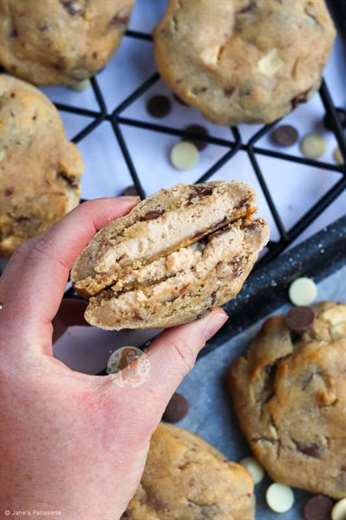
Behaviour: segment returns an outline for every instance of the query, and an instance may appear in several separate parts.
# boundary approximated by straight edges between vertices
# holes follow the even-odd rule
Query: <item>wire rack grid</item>
[[[238,127],[230,127],[228,140],[210,135],[200,135],[183,129],[127,117],[122,114],[126,109],[144,95],[160,78],[156,71],[118,105],[112,111],[108,111],[97,77],[91,78],[91,85],[99,110],[91,110],[86,108],[59,103],[55,104],[60,111],[87,117],[93,119],[90,123],[73,137],[72,141],[77,144],[87,137],[101,124],[106,121],[110,123],[137,192],[144,199],[146,195],[142,180],[135,166],[124,135],[120,126],[128,126],[183,138],[194,138],[223,148],[224,152],[221,156],[196,182],[204,182],[211,179],[216,172],[233,158],[241,151],[246,152],[278,230],[279,240],[270,240],[265,255],[257,262],[257,267],[271,261],[288,248],[346,189],[346,147],[343,129],[339,120],[337,109],[334,105],[327,83],[323,80],[319,93],[326,116],[333,131],[344,160],[343,165],[329,163],[292,155],[260,146],[259,141],[266,135],[270,133],[280,120],[262,127],[248,140],[244,142]],[[339,180],[316,202],[305,213],[290,229],[286,227],[280,214],[280,209],[275,202],[258,160],[258,156],[265,156],[335,172],[340,176]],[[128,30],[125,37],[152,42],[152,35],[143,32]]]

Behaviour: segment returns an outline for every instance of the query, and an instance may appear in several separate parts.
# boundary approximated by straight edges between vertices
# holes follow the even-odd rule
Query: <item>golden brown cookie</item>
[[[238,358],[231,368],[229,382],[231,394],[241,427],[255,455],[273,479],[291,486],[337,498],[346,497],[346,305],[332,302],[324,302],[314,306],[315,318],[312,325],[299,337],[288,329],[284,316],[275,316],[266,321],[260,332],[251,345],[246,357]]]
[[[197,436],[185,430],[172,426],[161,424],[152,437],[149,454],[139,489],[122,518],[130,520],[254,520],[254,504],[253,485],[251,477],[243,467],[225,460],[221,453]]]
[[[126,216],[110,223],[97,234],[77,260],[72,271],[72,279],[76,289],[84,295],[91,296],[85,316],[89,323],[104,329],[169,327],[191,321],[212,308],[223,304],[238,293],[254,264],[260,251],[268,241],[269,233],[267,224],[261,219],[253,220],[252,215],[255,210],[254,193],[250,187],[240,182],[215,182],[197,185],[179,185],[170,189],[161,191],[139,204]]]
[[[323,70],[335,38],[335,29],[323,0],[217,0],[171,0],[166,13],[155,32],[155,51],[157,64],[161,75],[168,85],[182,100],[198,109],[213,122],[231,125],[242,123],[268,123],[278,119],[292,110],[300,103],[306,101],[319,87]]]
[[[134,0],[27,0],[23,1],[11,0],[0,0],[0,63],[10,72],[35,84],[49,85],[54,84],[74,85],[92,76],[105,65],[120,42],[128,23]]]
[[[79,203],[80,191],[80,179],[83,169],[82,161],[77,147],[66,139],[62,122],[58,112],[52,103],[38,90],[29,84],[6,75],[0,75],[0,254],[10,254],[26,240],[46,230]]]

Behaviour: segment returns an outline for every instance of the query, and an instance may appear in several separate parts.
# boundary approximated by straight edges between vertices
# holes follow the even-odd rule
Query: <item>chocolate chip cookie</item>
[[[126,512],[123,516],[123,520],[202,520],[254,520],[254,504],[253,485],[251,477],[243,467],[225,460],[221,453],[197,436],[187,431],[175,427],[161,424],[152,437],[149,454],[143,476],[138,491],[130,503]]]
[[[33,83],[45,85],[55,84],[74,85],[92,76],[105,65],[120,42],[127,27],[134,0],[27,0],[23,1],[11,0],[0,0],[0,63],[10,72]]]
[[[298,488],[336,498],[346,497],[346,305],[332,302],[324,302],[313,307],[316,319],[303,333],[291,332],[287,325],[285,316],[275,316],[266,321],[257,337],[253,342],[246,357],[241,357],[232,366],[229,379],[231,394],[241,427],[255,455],[273,479]]]
[[[283,116],[308,99],[319,87],[323,70],[335,38],[335,30],[325,4],[324,0],[293,0],[287,1],[267,0],[170,0],[169,6],[155,33],[155,50],[157,64],[162,77],[168,85],[182,100],[198,109],[214,123],[233,125],[240,123],[269,123]]]
[[[25,82],[6,75],[0,75],[0,254],[9,255],[26,240],[46,230],[79,203],[80,191],[80,178],[84,168],[77,147],[66,139],[62,122],[58,112],[52,103],[39,90]]]
[[[245,184],[238,182],[214,182],[198,185],[179,185],[171,189],[163,190],[137,205],[128,215],[112,222],[96,234],[88,246],[81,254],[72,271],[72,280],[77,291],[90,298],[85,317],[90,324],[106,329],[169,327],[188,322],[233,298],[240,290],[260,252],[268,240],[268,226],[262,219],[253,220],[255,198],[253,190]]]

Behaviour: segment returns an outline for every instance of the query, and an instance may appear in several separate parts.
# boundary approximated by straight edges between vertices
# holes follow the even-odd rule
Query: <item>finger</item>
[[[159,404],[160,409],[164,410],[169,400],[186,375],[190,372],[194,365],[198,355],[207,342],[224,324],[228,318],[227,314],[220,308],[213,311],[203,318],[188,324],[178,327],[172,329],[168,329],[155,340],[146,352],[151,366],[150,377],[148,384],[155,391]]]
[[[0,300],[4,307],[0,315],[0,320],[8,320],[14,317],[21,316],[21,322],[49,323],[57,313],[69,275],[69,271],[78,255],[96,232],[109,221],[125,214],[139,201],[136,197],[124,197],[116,199],[100,199],[84,203],[74,210],[45,234],[26,243],[15,254],[0,280]]]
[[[207,342],[221,327],[227,321],[228,317],[222,309],[216,309],[202,319],[188,324],[167,330],[156,339],[146,351],[146,355],[139,358],[138,362],[134,363],[131,370],[108,376],[100,381],[100,385],[108,389],[108,394],[113,397],[116,402],[121,398],[125,411],[130,407],[133,426],[133,434],[143,435],[150,434],[159,422],[170,399],[186,375],[193,367],[198,354]],[[123,392],[113,392],[117,385],[123,387]],[[127,413],[124,419],[129,420]]]
[[[63,299],[58,312],[53,321],[53,342],[56,342],[65,332],[69,327],[74,326],[89,326],[84,317],[84,313],[87,306],[87,302],[82,300],[74,299],[69,299],[65,298],[67,299]]]

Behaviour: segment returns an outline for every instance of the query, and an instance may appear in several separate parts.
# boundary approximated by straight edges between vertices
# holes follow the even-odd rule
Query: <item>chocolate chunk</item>
[[[236,89],[234,89],[236,88],[231,86],[229,87],[224,88],[224,93],[226,97],[231,97],[234,93]]]
[[[14,188],[12,187],[8,188],[6,188],[4,192],[5,197],[9,197],[13,195],[14,191]]]
[[[156,209],[158,210],[152,210],[147,212],[142,218],[142,220],[148,221],[150,220],[154,220],[158,218],[162,215],[164,214],[164,210],[160,209]]]
[[[168,404],[166,409],[163,415],[163,420],[170,423],[175,423],[179,421],[184,418],[187,414],[189,409],[189,404],[185,397],[179,393],[175,393],[172,397]]]
[[[162,95],[156,95],[148,100],[146,107],[149,114],[153,117],[158,118],[162,118],[167,116],[171,111],[171,102],[166,96]]]
[[[336,114],[340,123],[340,125],[344,128],[346,128],[346,110],[340,109],[341,108],[336,108]],[[324,126],[329,130],[334,131],[334,119],[330,113],[327,113],[324,118],[323,121]]]
[[[138,196],[138,193],[136,188],[133,184],[132,186],[129,186],[122,192],[122,196]]]
[[[272,142],[278,146],[283,147],[289,147],[294,145],[298,141],[299,135],[297,129],[290,125],[283,125],[276,128],[270,135]]]
[[[308,99],[311,89],[308,89],[308,90],[298,95],[294,98],[291,100],[292,110],[296,109],[300,104],[305,103]]]
[[[300,306],[291,309],[286,316],[285,320],[287,326],[291,331],[300,333],[302,332],[311,326],[314,320],[314,312],[310,307]]]
[[[250,2],[238,11],[237,12],[236,14],[238,15],[242,15],[247,14],[252,12],[257,8],[257,4],[256,0],[251,0]]]
[[[206,128],[200,125],[196,124],[191,124],[185,128],[185,130],[192,133],[203,137],[207,137],[208,136],[208,132]],[[208,145],[207,141],[201,140],[197,137],[184,137],[183,140],[189,142],[193,144],[197,147],[197,149],[201,151],[205,149]]]
[[[127,26],[128,24],[130,19],[130,15],[128,14],[124,15],[118,14],[111,19],[110,25],[112,26],[116,26],[120,25]]]
[[[198,197],[202,198],[203,197],[212,195],[213,191],[213,188],[208,186],[203,186],[197,185],[193,188],[195,189],[195,193]]]
[[[294,441],[297,449],[299,451],[305,455],[314,458],[320,458],[321,452],[320,446],[315,443],[307,444],[308,445],[298,442],[299,441]]]
[[[331,512],[334,504],[332,499],[328,497],[321,495],[317,495],[310,498],[304,507],[304,516],[305,520],[330,520],[331,516]]]
[[[208,89],[206,86],[196,86],[192,88],[192,93],[197,96],[197,95],[205,93]]]

